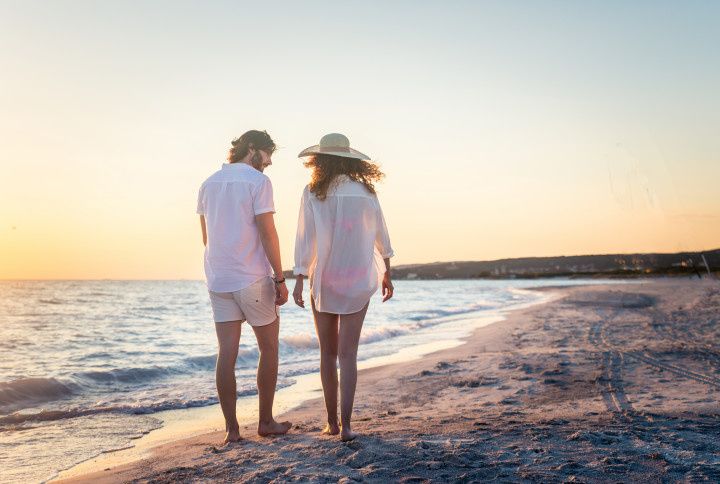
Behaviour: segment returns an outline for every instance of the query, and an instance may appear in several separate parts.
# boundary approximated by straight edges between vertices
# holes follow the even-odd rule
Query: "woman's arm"
[[[298,222],[295,246],[295,264],[293,272],[296,277],[295,286],[293,292],[293,297],[297,305],[303,308],[306,306],[302,297],[303,287],[303,276],[309,276],[309,270],[316,256],[317,247],[316,238],[316,230],[313,209],[308,199],[309,195],[308,189],[306,188],[301,199]]]
[[[390,258],[388,257],[384,258],[385,268],[386,269],[383,277],[382,286],[382,292],[383,298],[382,303],[393,297],[394,287],[391,280],[390,269]]]
[[[383,303],[393,297],[394,287],[391,280],[390,265],[390,258],[395,254],[391,246],[389,234],[382,210],[378,200],[375,196],[377,215],[377,219],[375,243],[375,247],[383,258],[385,266],[385,272],[383,276],[382,287]]]

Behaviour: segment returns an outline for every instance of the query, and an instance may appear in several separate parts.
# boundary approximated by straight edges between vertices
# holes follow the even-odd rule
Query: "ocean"
[[[206,288],[202,281],[0,281],[0,482],[40,482],[55,477],[58,472],[109,450],[129,447],[136,438],[162,426],[157,412],[216,404],[214,372],[217,345]],[[384,304],[374,295],[364,324],[358,358],[362,360],[387,358],[407,348],[435,341],[458,339],[470,333],[482,319],[512,308],[541,301],[542,294],[529,288],[552,285],[584,284],[588,281],[554,279],[540,280],[396,281],[395,297]],[[291,301],[281,308],[279,387],[288,387],[300,375],[318,372],[319,354],[310,310],[297,307]],[[239,396],[250,398],[256,393],[254,380],[258,352],[251,329],[244,326],[236,368]]]

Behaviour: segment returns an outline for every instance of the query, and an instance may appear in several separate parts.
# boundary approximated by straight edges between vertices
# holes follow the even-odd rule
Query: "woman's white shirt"
[[[294,275],[309,275],[311,295],[318,311],[339,314],[349,314],[361,310],[377,290],[385,271],[384,259],[393,256],[387,228],[377,196],[369,192],[362,183],[356,182],[341,174],[332,183],[325,200],[320,200],[306,187],[302,195],[295,247]]]

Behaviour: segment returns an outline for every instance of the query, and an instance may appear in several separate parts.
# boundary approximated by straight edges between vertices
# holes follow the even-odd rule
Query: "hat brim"
[[[352,148],[325,147],[325,149],[319,145],[314,145],[301,151],[298,157],[305,157],[317,154],[324,154],[343,157],[358,159],[367,161],[371,161],[370,157]]]

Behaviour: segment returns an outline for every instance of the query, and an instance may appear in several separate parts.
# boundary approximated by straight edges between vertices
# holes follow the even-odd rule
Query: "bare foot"
[[[354,440],[358,435],[359,434],[353,432],[349,429],[342,428],[341,435],[341,440],[344,442],[348,442]]]
[[[222,445],[227,445],[233,443],[239,442],[241,439],[239,432],[239,428],[235,430],[231,430],[226,432],[226,434],[225,438],[222,443]]]
[[[258,428],[258,433],[260,436],[281,435],[285,434],[288,432],[292,425],[289,421],[281,422],[277,422],[273,419],[270,423],[259,423]]]
[[[322,434],[327,435],[336,435],[340,433],[340,429],[338,424],[336,423],[327,423],[325,427],[322,432]]]

